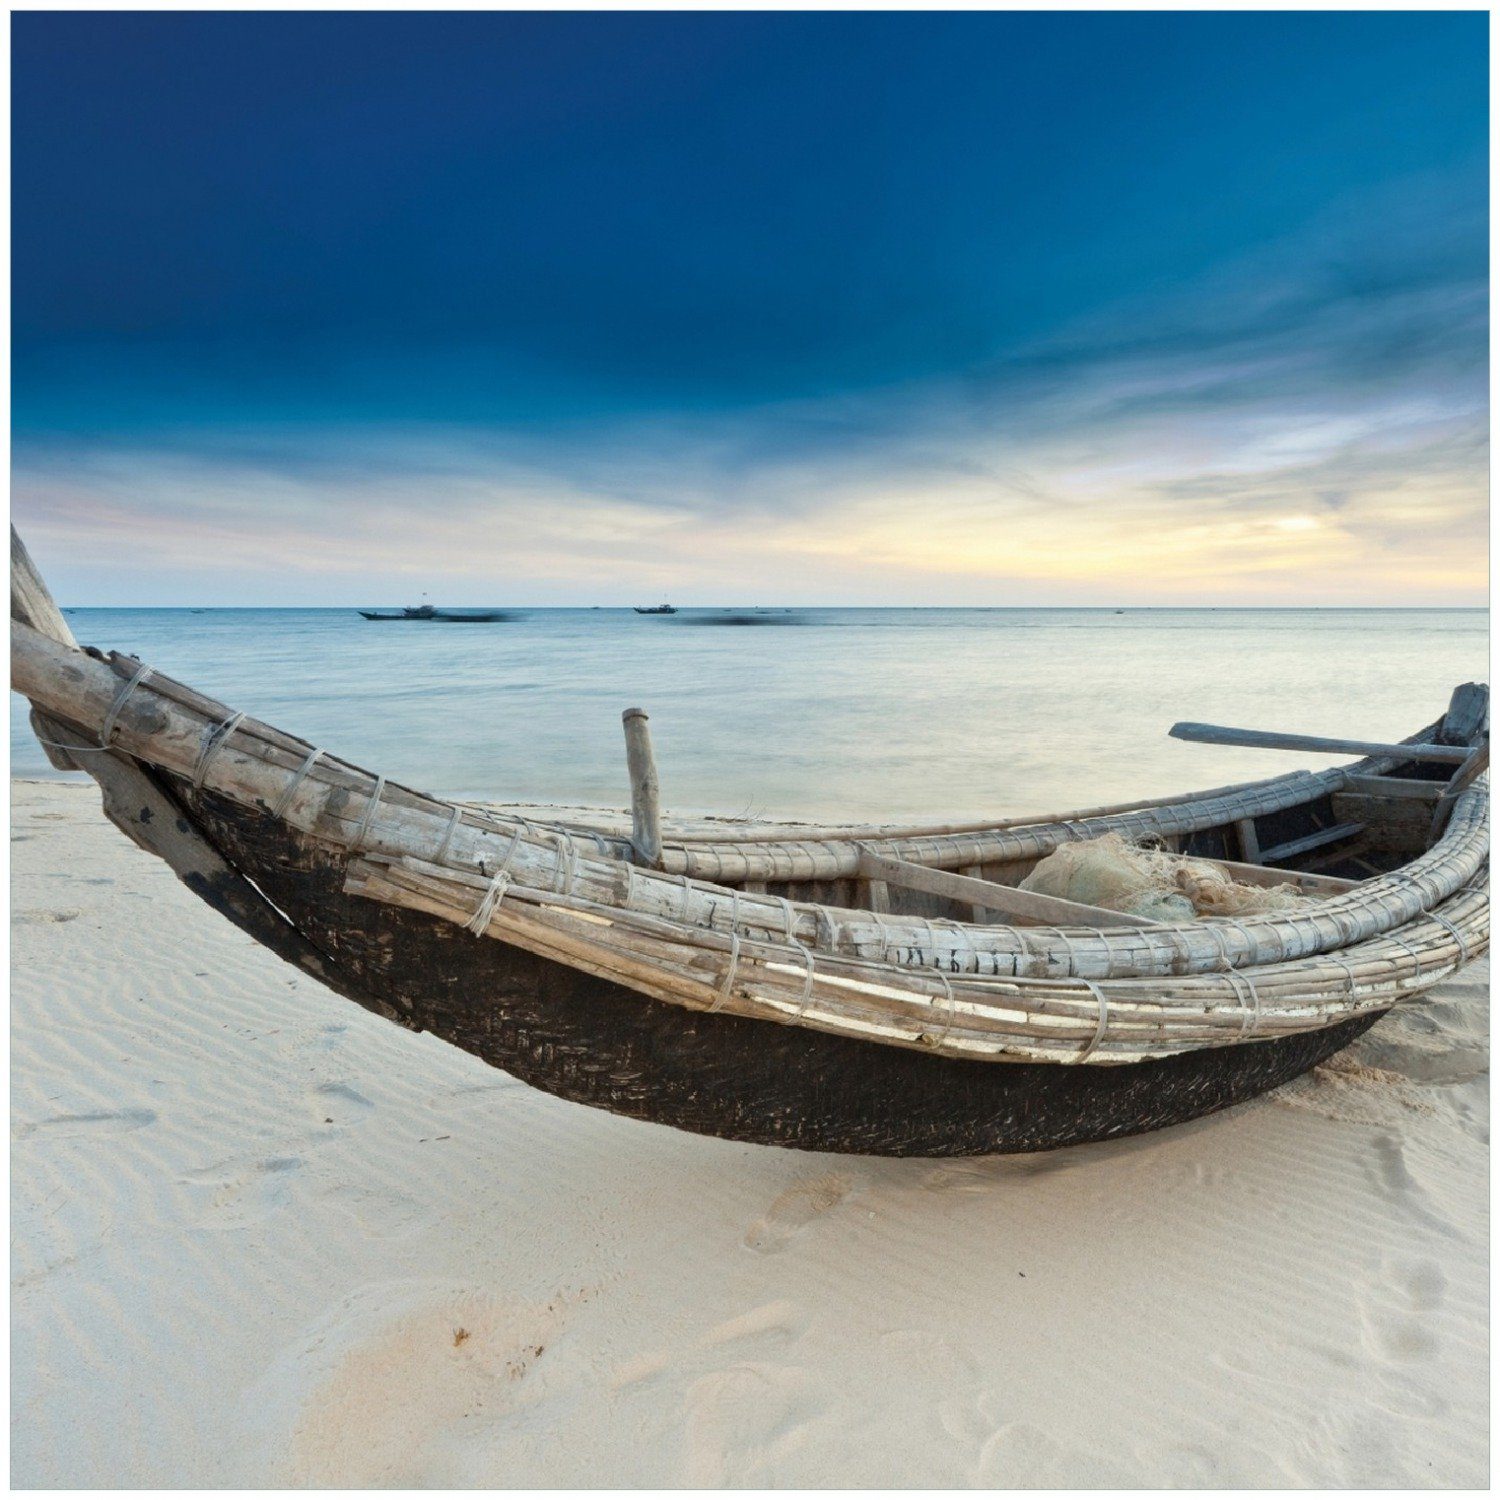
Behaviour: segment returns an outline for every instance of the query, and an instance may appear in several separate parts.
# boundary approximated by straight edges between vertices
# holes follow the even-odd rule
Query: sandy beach
[[[13,782],[13,1483],[23,1486],[1483,1486],[1487,1480],[1487,964],[1478,965],[1291,1087],[1214,1118],[1126,1142],[1024,1158],[947,1162],[838,1158],[708,1140],[598,1113],[539,1094],[429,1036],[413,1036],[321,990],[217,917],[103,821],[92,785]]]

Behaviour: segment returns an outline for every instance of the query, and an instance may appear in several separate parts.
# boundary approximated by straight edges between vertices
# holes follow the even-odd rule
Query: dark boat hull
[[[359,611],[363,618],[371,621],[417,623],[492,623],[510,621],[517,617],[511,612],[463,613],[438,613],[430,615],[412,615]]]
[[[1277,1087],[1343,1048],[1379,1017],[1368,1016],[1304,1035],[1176,1055],[1166,1059],[1116,1067],[958,1061],[798,1028],[671,1006],[434,918],[344,894],[344,857],[285,826],[173,779],[172,789],[204,836],[284,914],[317,956],[307,967],[338,992],[414,1030],[431,1032],[540,1089],[611,1112],[731,1139],[821,1151],[898,1156],[952,1156],[1031,1152],[1134,1135],[1207,1115]],[[195,886],[202,897],[224,911],[223,893]],[[268,905],[262,919],[281,922]]]

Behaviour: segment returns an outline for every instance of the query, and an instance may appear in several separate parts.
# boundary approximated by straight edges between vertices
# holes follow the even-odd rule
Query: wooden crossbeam
[[[1361,882],[1342,878],[1292,870],[1269,868],[1263,865],[1215,859],[1206,861],[1223,870],[1238,883],[1266,887],[1291,884],[1305,895],[1335,895],[1354,888]]]
[[[1345,782],[1346,790],[1352,793],[1398,800],[1413,800],[1430,803],[1436,802],[1442,794],[1445,783],[1438,781],[1419,780],[1377,775],[1350,774]]]
[[[1130,927],[1158,927],[1164,924],[1144,917],[1049,896],[888,857],[861,850],[859,872],[861,878],[946,897],[998,915],[1050,926]]]
[[[1318,830],[1263,851],[1262,859],[1268,864],[1301,855],[1354,836],[1364,831],[1364,823],[1349,822]]]

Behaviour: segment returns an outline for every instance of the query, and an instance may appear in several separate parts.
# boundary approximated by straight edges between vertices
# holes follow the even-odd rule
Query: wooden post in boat
[[[1237,831],[1243,862],[1254,865],[1261,863],[1261,852],[1254,818],[1236,820],[1235,826]]]
[[[1487,724],[1489,704],[1489,689],[1483,684],[1469,682],[1457,687],[1451,696],[1449,706],[1438,728],[1436,738],[1439,743],[1454,745],[1473,745]]]
[[[651,868],[660,868],[662,848],[660,824],[659,786],[647,714],[641,708],[628,708],[622,715],[631,788],[633,862]]]

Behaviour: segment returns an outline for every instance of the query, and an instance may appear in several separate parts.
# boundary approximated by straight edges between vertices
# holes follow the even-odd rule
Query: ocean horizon
[[[354,607],[69,607],[68,619],[82,643],[125,653],[346,759],[443,796],[620,807],[629,801],[619,713],[635,705],[650,713],[665,806],[670,812],[851,819],[1010,815],[1176,792],[1331,762],[1329,758],[1187,744],[1166,734],[1179,718],[1298,732],[1399,739],[1438,716],[1457,682],[1488,677],[1488,611],[1474,608],[1269,607],[683,607],[676,616],[639,616],[633,608],[467,605],[450,608],[515,608],[516,619],[457,630],[443,623],[365,622]],[[12,697],[12,774],[56,777],[26,723],[25,703]]]

